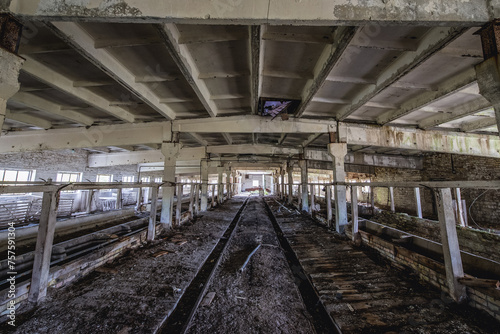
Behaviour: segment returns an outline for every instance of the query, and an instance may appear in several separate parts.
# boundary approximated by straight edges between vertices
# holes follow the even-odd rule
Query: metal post
[[[158,193],[159,187],[157,186],[153,186],[155,187],[151,187],[151,205],[149,221],[148,229],[147,234],[147,241],[153,241],[155,237],[156,221],[157,211]]]
[[[459,246],[458,236],[457,236],[455,216],[452,203],[451,188],[442,188],[435,191],[436,202],[441,232],[441,239],[443,251],[447,284],[449,288],[451,297],[457,302],[462,302],[466,300],[466,287],[458,282],[458,278],[463,278],[464,274]]]

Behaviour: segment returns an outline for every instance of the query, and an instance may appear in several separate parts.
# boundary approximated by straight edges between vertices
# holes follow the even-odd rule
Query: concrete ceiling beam
[[[212,118],[177,120],[173,122],[173,131],[178,132],[211,133],[304,133],[325,133],[333,131],[336,127],[337,122],[331,121],[304,119],[294,119],[284,120],[277,118],[273,120],[269,117],[264,117],[256,116],[236,116]]]
[[[113,57],[111,53],[104,49],[99,49],[94,46],[95,41],[81,26],[76,23],[68,22],[53,22],[54,30],[57,34],[98,67],[104,70],[107,74],[115,79],[123,86],[146,103],[163,116],[168,119],[175,119],[176,116],[174,111],[166,105],[161,103],[159,99],[148,86],[137,82],[137,78],[131,73],[125,64],[123,64]]]
[[[204,146],[208,146],[208,142],[205,140],[199,135],[195,133],[187,133],[188,135],[201,145]]]
[[[350,105],[339,109],[336,115],[336,119],[340,121],[344,120],[382,91],[396,82],[421,64],[434,54],[458,37],[468,29],[464,28],[444,28],[440,27],[431,29],[421,40],[416,51],[405,52],[382,72],[378,77],[375,84],[366,87],[359,92],[353,99]]]
[[[226,29],[223,31],[218,31],[214,33],[210,31],[199,30],[194,33],[184,33],[179,37],[178,42],[180,45],[189,44],[214,43],[221,42],[227,42],[248,39],[248,35],[245,31],[237,29]]]
[[[199,73],[198,78],[198,79],[202,79],[204,80],[208,79],[231,78],[245,77],[250,75],[250,71],[230,71],[226,72],[211,72]]]
[[[455,107],[430,117],[423,120],[418,123],[418,127],[425,130],[429,129],[436,126],[460,119],[467,116],[473,115],[479,112],[492,108],[491,103],[483,97],[480,97],[477,99],[469,102]]]
[[[21,104],[27,107],[42,111],[61,117],[65,119],[85,126],[89,126],[93,124],[96,120],[90,117],[84,115],[76,111],[68,109],[64,109],[63,106],[45,99],[33,94],[24,92],[18,92],[10,99],[13,101]]]
[[[39,117],[33,116],[25,113],[21,113],[10,110],[6,110],[5,118],[11,120],[40,128],[45,129],[49,129],[53,126],[51,122]]]
[[[262,37],[263,40],[270,41],[293,42],[299,43],[318,44],[333,44],[334,40],[333,36],[329,34],[320,35],[316,34],[315,35],[309,34],[305,34],[272,32],[266,32]]]
[[[146,45],[159,44],[163,42],[158,36],[150,37],[144,37],[139,37],[131,38],[127,37],[113,38],[100,39],[93,40],[93,45],[95,49],[125,47],[142,46]]]
[[[222,133],[222,135],[227,143],[228,145],[232,145],[233,144],[233,140],[230,134],[228,133]]]
[[[55,88],[80,100],[121,120],[132,123],[135,121],[135,116],[126,109],[119,107],[110,107],[107,99],[83,87],[73,87],[73,80],[41,63],[25,55],[26,60],[22,69],[25,72],[46,84]]]
[[[470,86],[476,82],[476,74],[474,68],[470,68],[465,71],[456,75],[445,81],[434,91],[426,92],[419,95],[404,102],[398,109],[389,111],[384,113],[377,118],[377,123],[380,125],[384,125],[407,115],[415,111],[426,107],[432,103],[438,101],[458,92],[466,87]]]
[[[187,81],[193,89],[197,96],[209,115],[212,117],[217,117],[217,106],[211,98],[211,95],[207,86],[203,80],[199,79],[200,73],[193,56],[186,45],[179,44],[179,40],[181,35],[176,25],[170,23],[158,25],[158,30],[163,37],[168,50],[174,61]]]
[[[117,82],[113,80],[102,80],[88,81],[83,80],[79,81],[74,81],[73,83],[73,87],[95,87],[108,86],[112,85],[117,84]]]
[[[318,133],[320,134],[313,134],[308,137],[304,142],[302,142],[301,146],[304,148],[308,146],[314,142],[316,140],[324,134],[322,133]]]
[[[460,128],[461,131],[465,132],[469,132],[476,131],[491,127],[497,125],[496,118],[492,117],[486,117],[475,121],[463,123]]]
[[[20,44],[19,49],[19,54],[27,54],[25,55],[34,54],[48,53],[66,51],[71,50],[70,46],[63,42],[58,42],[54,43],[46,43],[37,45],[33,44]]]
[[[301,117],[304,113],[310,103],[322,86],[330,73],[340,59],[342,55],[356,33],[356,28],[350,27],[337,27],[333,34],[334,43],[326,46],[315,65],[313,72],[314,76],[313,80],[308,80],[302,92],[301,101],[295,113],[295,117]]]
[[[373,0],[354,2],[347,0],[332,1],[313,0],[292,2],[285,0],[272,1],[262,0],[239,2],[198,2],[192,6],[187,6],[185,0],[170,0],[166,6],[164,2],[153,0],[123,0],[118,4],[114,1],[98,2],[99,6],[93,1],[67,1],[62,3],[52,0],[11,0],[8,8],[12,14],[32,18],[59,20],[75,19],[93,21],[138,22],[159,23],[167,21],[177,23],[198,23],[202,21],[208,24],[240,23],[249,24],[272,24],[327,25],[361,25],[367,22],[382,23],[400,22],[407,25],[431,25],[478,26],[500,16],[498,9],[487,0],[472,0],[465,2],[450,2],[444,7],[441,0],[420,0],[416,6],[402,8],[398,2],[385,2]]]

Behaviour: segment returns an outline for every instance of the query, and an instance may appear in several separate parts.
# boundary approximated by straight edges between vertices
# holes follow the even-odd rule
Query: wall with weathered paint
[[[471,180],[500,180],[500,159],[475,157],[462,155],[438,154],[424,156],[424,167],[421,171],[390,168],[375,167],[375,174],[371,177],[372,182],[393,181],[397,182],[414,181],[438,181]],[[500,223],[500,190],[490,190],[486,192],[481,189],[462,189],[462,200],[466,201],[469,225],[474,225],[474,220],[480,227],[498,227]],[[415,201],[413,189],[394,188],[394,192],[396,211],[415,215]],[[423,215],[427,218],[436,219],[437,215],[433,206],[433,198],[430,190],[420,187]],[[375,202],[377,206],[386,209],[390,208],[389,193],[387,188],[376,188],[375,195]]]

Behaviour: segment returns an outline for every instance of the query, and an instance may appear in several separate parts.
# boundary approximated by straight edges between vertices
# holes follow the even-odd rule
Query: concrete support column
[[[212,197],[211,206],[212,208],[216,206],[215,198],[215,194],[217,185],[213,184],[215,185],[212,185]]]
[[[303,159],[299,160],[299,165],[301,172],[301,210],[307,212],[309,212],[308,189],[307,183],[308,183],[307,161]]]
[[[442,189],[438,189],[434,192],[435,194],[441,233],[441,237],[445,266],[447,284],[449,288],[451,297],[457,302],[464,302],[466,299],[466,287],[459,283],[458,279],[464,277],[464,274],[459,246],[458,238],[456,228],[455,216],[452,203],[451,189],[447,188]]]
[[[332,213],[332,196],[331,187],[330,185],[326,185],[326,200],[327,220],[327,227],[330,228],[332,227],[333,214]]]
[[[164,169],[163,182],[166,182],[163,187],[163,193],[161,217],[160,221],[164,229],[171,229],[173,225],[172,223],[173,209],[175,185],[175,167],[180,148],[178,143],[163,143],[161,150],[164,157]]]
[[[183,184],[178,184],[177,187],[177,192],[176,215],[175,213],[176,220],[175,218],[176,227],[179,227],[181,223],[182,205],[183,191],[184,189]]]
[[[420,190],[417,186],[415,189],[414,187],[414,191],[416,203],[416,212],[418,217],[420,218],[424,217],[422,215],[421,198],[420,194]]]
[[[345,182],[346,173],[345,172],[344,163],[345,157],[347,153],[347,143],[330,143],[328,146],[328,153],[332,156],[333,160],[334,172],[333,174],[334,178],[334,182]],[[347,215],[346,192],[346,185],[334,185],[335,199],[335,213],[336,231],[340,233],[344,231],[345,225],[348,225]]]
[[[461,197],[461,193],[460,188],[455,188],[455,197],[457,205],[456,214],[457,212],[457,222],[458,222],[460,226],[465,226],[467,225],[464,218],[464,214],[462,202]]]
[[[226,173],[226,187],[227,197],[229,200],[232,196],[231,195],[231,184],[230,180],[231,174],[231,167],[228,167]]]
[[[123,189],[121,188],[116,190],[118,191],[117,192],[116,205],[115,204],[116,209],[121,209],[123,208],[122,201],[123,193]]]
[[[280,193],[280,198],[284,200],[285,198],[285,167],[283,166],[284,167],[280,167],[281,182]]]
[[[151,188],[151,205],[149,221],[148,229],[147,234],[147,241],[153,241],[155,237],[156,225],[157,206],[158,194],[159,187],[155,186]]]
[[[224,167],[220,166],[218,168],[217,166],[218,175],[217,194],[217,200],[219,204],[222,204],[223,200],[223,177]]]
[[[208,160],[201,160],[201,200],[200,207],[201,205],[200,211],[203,212],[207,211],[208,207],[208,173],[209,165]]]
[[[33,269],[30,288],[28,298],[30,302],[37,303],[45,298],[47,290],[52,249],[55,230],[59,192],[53,192],[46,192],[43,194],[42,205],[42,209],[39,223],[37,239],[34,257]]]
[[[6,106],[7,100],[13,96],[21,88],[18,80],[19,72],[25,60],[14,53],[17,50],[5,50],[1,44],[0,46],[0,136],[1,134],[1,130],[4,124],[5,116],[7,112]],[[7,39],[12,39],[12,44],[17,45],[16,38],[20,38],[20,32],[18,35],[7,32],[1,36],[5,36],[5,40],[0,41],[5,43]],[[10,27],[12,25],[4,25],[4,27],[0,27],[0,31],[6,27]],[[14,20],[8,16],[4,18],[8,21]]]
[[[390,202],[390,206],[391,212],[395,212],[394,194],[394,189],[393,187],[389,187]]]
[[[478,33],[481,37],[484,61],[481,63],[475,66],[477,82],[479,87],[480,92],[494,107],[497,124],[500,130],[500,20],[497,19],[491,22],[486,26],[481,29]]]
[[[195,191],[195,186],[192,182],[190,185],[190,195],[189,210],[188,208],[191,218],[195,217],[194,216],[194,208],[195,194],[194,189]]]
[[[232,170],[232,188],[231,186],[232,196],[233,196],[237,194],[237,175],[236,170]]]
[[[92,190],[88,190],[87,197],[86,209],[86,213],[88,214],[92,212],[92,205],[94,194],[94,190],[90,189]]]
[[[199,213],[200,211],[200,183],[199,185],[198,183],[194,185],[195,191],[195,197],[194,214],[196,217]]]
[[[287,165],[288,183],[288,199],[287,203],[291,205],[293,202],[293,164],[290,162],[289,161]]]
[[[315,203],[315,185],[311,184],[310,187],[310,210],[311,216],[314,216],[315,208],[314,209]]]
[[[352,239],[354,242],[358,238],[357,233],[358,235],[358,200],[357,187],[355,186],[351,186],[351,206],[352,226]]]

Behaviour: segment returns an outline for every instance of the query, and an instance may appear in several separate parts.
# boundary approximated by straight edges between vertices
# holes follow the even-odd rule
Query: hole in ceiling
[[[297,108],[300,103],[300,100],[296,100],[273,98],[260,98],[259,107],[259,114],[264,117],[269,116],[273,119],[279,116],[283,119],[288,119],[288,115],[293,115]]]

